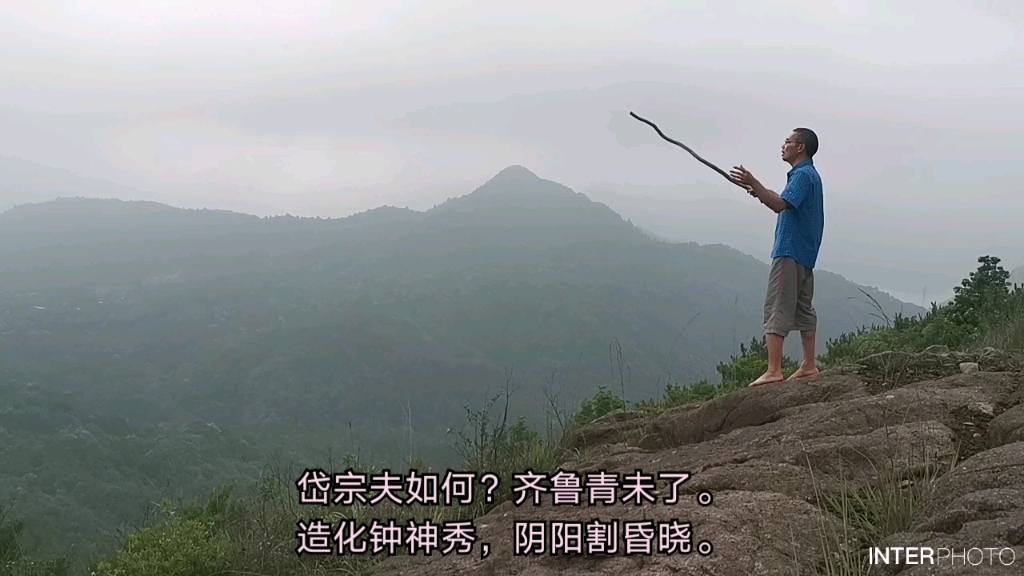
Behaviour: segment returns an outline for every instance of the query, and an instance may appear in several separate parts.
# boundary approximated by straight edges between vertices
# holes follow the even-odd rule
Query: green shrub
[[[677,384],[670,384],[666,386],[666,389],[661,403],[666,407],[678,406],[697,402],[701,402],[709,400],[723,393],[723,386],[710,384],[707,380],[703,380],[686,386],[680,386]]]
[[[1001,314],[1001,320],[993,322],[976,340],[977,347],[992,347],[1005,350],[1024,350],[1024,286],[1019,286],[1014,289]]]
[[[163,510],[167,519],[166,524],[147,527],[127,538],[120,552],[112,560],[97,564],[95,576],[212,576],[221,573],[229,567],[235,554],[235,546],[227,535],[218,529],[227,510],[230,492],[225,487],[215,491],[208,504],[190,503],[177,510],[169,503],[164,503]]]
[[[627,408],[627,402],[617,396],[608,388],[601,386],[593,398],[584,399],[581,403],[580,411],[575,415],[574,424],[581,425],[590,423],[614,411]]]

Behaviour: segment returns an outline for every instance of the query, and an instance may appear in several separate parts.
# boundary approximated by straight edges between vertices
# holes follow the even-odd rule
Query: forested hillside
[[[541,427],[552,406],[577,406],[604,385],[631,400],[659,396],[667,385],[717,380],[716,366],[759,333],[767,267],[762,261],[722,245],[670,244],[649,236],[605,206],[518,167],[510,167],[473,192],[422,212],[388,206],[339,220],[286,217],[263,218],[221,211],[181,210],[155,203],[75,198],[18,206],[0,215],[0,459],[0,499],[27,520],[24,540],[32,547],[74,545],[73,557],[107,553],[120,543],[117,530],[142,521],[154,499],[202,495],[219,483],[250,484],[269,461],[296,469],[357,453],[361,460],[401,465],[415,455],[440,468],[456,460],[451,446],[470,409],[479,409],[511,379],[516,385],[510,411]],[[887,315],[923,310],[820,270],[816,280],[820,343],[878,320],[873,297]],[[795,338],[786,352],[799,358]]]

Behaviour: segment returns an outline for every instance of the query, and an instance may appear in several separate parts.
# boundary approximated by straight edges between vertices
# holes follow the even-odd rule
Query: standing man
[[[797,330],[801,333],[803,356],[802,364],[789,380],[812,376],[819,372],[815,359],[816,313],[812,304],[814,285],[813,271],[822,239],[824,226],[823,191],[822,182],[812,160],[818,148],[818,138],[811,129],[797,128],[785,139],[782,149],[782,159],[793,167],[787,174],[787,185],[781,195],[766,188],[742,165],[730,171],[732,179],[746,188],[750,194],[778,215],[764,310],[764,325],[769,356],[769,369],[749,386],[759,386],[783,381],[782,365],[784,340],[790,331]]]

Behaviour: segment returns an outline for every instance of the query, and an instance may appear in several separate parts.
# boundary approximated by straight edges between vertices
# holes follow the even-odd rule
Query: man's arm
[[[791,205],[778,194],[772,190],[768,189],[758,182],[750,188],[753,194],[758,200],[776,213],[780,213],[785,210],[790,209]]]

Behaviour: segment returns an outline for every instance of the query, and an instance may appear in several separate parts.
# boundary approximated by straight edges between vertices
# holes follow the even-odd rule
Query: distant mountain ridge
[[[42,165],[15,157],[0,156],[0,212],[22,204],[44,202],[63,196],[77,196],[100,197],[122,196],[137,197],[143,193],[135,189],[108,181],[85,177],[67,170]]]
[[[0,214],[0,230],[20,230],[45,229],[51,225],[86,229],[120,224],[128,217],[133,225],[146,224],[179,224],[188,221],[218,223],[256,221],[258,217],[232,211],[204,209],[184,209],[153,201],[139,200],[102,199],[81,197],[59,197],[45,202],[18,205]]]
[[[526,227],[592,229],[598,237],[615,228],[619,240],[642,238],[641,232],[604,204],[597,203],[563,185],[543,179],[522,166],[510,166],[467,195],[450,199],[424,212],[392,206],[383,206],[341,218],[323,218],[290,216],[260,217],[226,210],[182,209],[155,202],[75,197],[62,197],[40,203],[20,205],[0,214],[0,252],[40,248],[61,244],[99,244],[125,242],[172,241],[176,238],[207,239],[229,236],[251,236],[266,239],[278,235],[317,233],[329,236],[292,240],[308,248],[331,241],[329,235],[375,228],[384,236],[393,237],[433,228],[490,228],[509,229]],[[577,239],[588,237],[586,232],[578,232]]]
[[[0,286],[16,289],[86,281],[93,277],[112,282],[136,282],[153,278],[173,278],[180,283],[248,273],[261,274],[284,268],[349,269],[357,262],[392,270],[431,270],[430,259],[461,259],[458,267],[527,265],[549,267],[551,278],[571,282],[653,285],[645,274],[698,276],[684,283],[712,293],[750,291],[755,301],[763,283],[763,261],[727,246],[668,242],[636,226],[605,205],[554,181],[545,180],[521,165],[507,167],[469,193],[423,211],[386,205],[338,219],[288,216],[261,217],[222,210],[179,209],[155,202],[63,197],[42,203],[19,206],[0,215],[0,268],[21,273],[0,278]],[[862,298],[862,290],[875,295],[890,313],[899,310],[910,315],[924,310],[822,270],[819,276],[849,298]],[[749,283],[737,286],[725,270],[738,266],[744,277],[754,272]],[[680,290],[682,277],[663,286],[667,290]],[[645,266],[646,272],[628,271],[621,267]]]
[[[274,246],[273,251],[288,250],[279,243],[294,243],[293,250],[307,250],[337,242],[365,242],[365,238],[351,236],[371,229],[378,240],[428,233],[436,236],[436,230],[479,229],[495,231],[482,243],[512,234],[511,241],[542,241],[566,230],[577,230],[565,238],[575,242],[591,239],[632,243],[676,244],[627,221],[608,206],[557,182],[546,180],[520,164],[507,167],[466,195],[449,199],[423,212],[404,207],[383,206],[341,218],[284,216],[262,217],[225,210],[176,208],[159,202],[75,197],[60,197],[44,202],[21,205],[0,213],[0,266],[4,265],[2,253],[78,244],[97,245],[113,243],[200,243],[217,238],[252,239],[238,242],[237,249],[227,248],[222,254],[260,251]],[[27,264],[34,260],[29,257],[20,259]],[[520,232],[532,228],[536,234]],[[8,267],[19,267],[7,261]],[[725,251],[735,250],[723,245]]]
[[[450,213],[478,213],[504,209],[517,208],[533,210],[558,209],[581,209],[590,211],[588,216],[611,222],[624,220],[604,204],[595,202],[586,196],[558,183],[543,179],[523,166],[515,165],[503,170],[475,190],[463,196],[453,198],[422,212],[407,208],[386,205],[341,218],[292,217],[300,220],[335,222],[343,226],[348,222],[365,221],[384,223],[399,221],[424,220]],[[174,215],[189,219],[202,218],[216,218],[241,221],[257,221],[260,217],[226,210],[193,209],[177,208],[155,201],[108,199],[60,196],[43,202],[21,204],[0,214],[0,230],[7,228],[9,222],[39,219],[31,225],[46,226],[46,218],[66,214],[101,216],[149,216],[155,214]],[[261,220],[275,220],[272,216]]]

